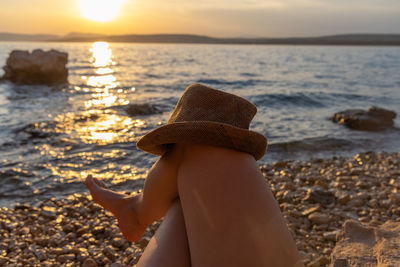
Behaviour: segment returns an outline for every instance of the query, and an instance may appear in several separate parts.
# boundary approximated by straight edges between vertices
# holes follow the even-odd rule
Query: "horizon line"
[[[86,32],[77,32],[73,31],[66,34],[44,33],[24,33],[18,32],[0,31],[0,34],[24,35],[29,36],[49,36],[64,37],[68,37],[68,35],[89,35],[103,37],[124,36],[135,35],[139,36],[170,35],[195,36],[206,37],[218,39],[238,39],[236,38],[245,39],[281,39],[304,38],[309,38],[328,37],[337,36],[373,35],[400,35],[400,33],[394,33],[390,32],[386,33],[366,32],[340,33],[335,33],[329,34],[329,33],[318,35],[299,35],[275,37],[263,36],[241,36],[219,37],[205,34],[189,33],[137,33],[115,34],[109,34]]]

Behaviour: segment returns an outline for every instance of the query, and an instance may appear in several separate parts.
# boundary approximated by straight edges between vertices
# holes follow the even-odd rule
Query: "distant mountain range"
[[[27,34],[5,33],[0,33],[0,41],[28,41],[51,42],[92,42],[96,41],[119,42],[152,43],[192,43],[215,44],[256,44],[260,45],[277,44],[300,45],[381,45],[400,46],[400,34],[349,34],[313,37],[279,38],[219,38],[206,36],[186,34],[153,34],[141,35],[137,34],[127,35],[104,35],[85,33],[72,33],[62,36],[43,34]]]

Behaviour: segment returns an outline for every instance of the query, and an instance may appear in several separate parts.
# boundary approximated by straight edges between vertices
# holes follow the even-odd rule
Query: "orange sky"
[[[309,36],[344,33],[400,33],[400,0],[336,0],[332,1],[320,0],[204,0],[125,0],[119,15],[115,20],[108,22],[95,22],[83,17],[79,10],[79,0],[0,0],[0,32],[35,33],[47,33],[63,35],[72,32],[111,34],[118,34],[177,33],[199,34],[222,37],[262,36],[266,37]]]

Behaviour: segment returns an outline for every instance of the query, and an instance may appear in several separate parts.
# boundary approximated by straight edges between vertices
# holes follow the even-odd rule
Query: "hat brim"
[[[224,147],[248,153],[254,156],[257,161],[265,154],[267,145],[267,139],[262,135],[256,132],[226,124],[217,122],[203,121],[187,121],[185,122],[177,122],[164,125],[148,133],[139,139],[136,145],[141,150],[157,155],[162,155],[169,149],[168,145],[181,142],[188,142],[200,144]]]

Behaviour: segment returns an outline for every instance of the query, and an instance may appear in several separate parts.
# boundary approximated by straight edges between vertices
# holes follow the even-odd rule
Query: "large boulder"
[[[337,243],[331,254],[331,266],[336,267],[369,266],[400,266],[400,255],[399,251],[400,245],[400,222],[393,222],[389,221],[379,227],[364,225],[352,220],[344,222],[343,230],[337,237]]]
[[[396,117],[396,113],[392,111],[377,107],[372,107],[366,111],[358,109],[352,109],[337,113],[332,117],[332,120],[337,123],[343,124],[348,127],[356,130],[375,131],[389,127],[392,127],[394,123],[394,118]]]
[[[45,51],[38,49],[30,53],[29,51],[15,50],[11,52],[6,62],[6,64],[3,68],[5,73],[2,79],[10,81],[17,84],[36,85],[55,85],[68,83],[68,71],[66,67],[68,59],[68,54],[55,50]]]

